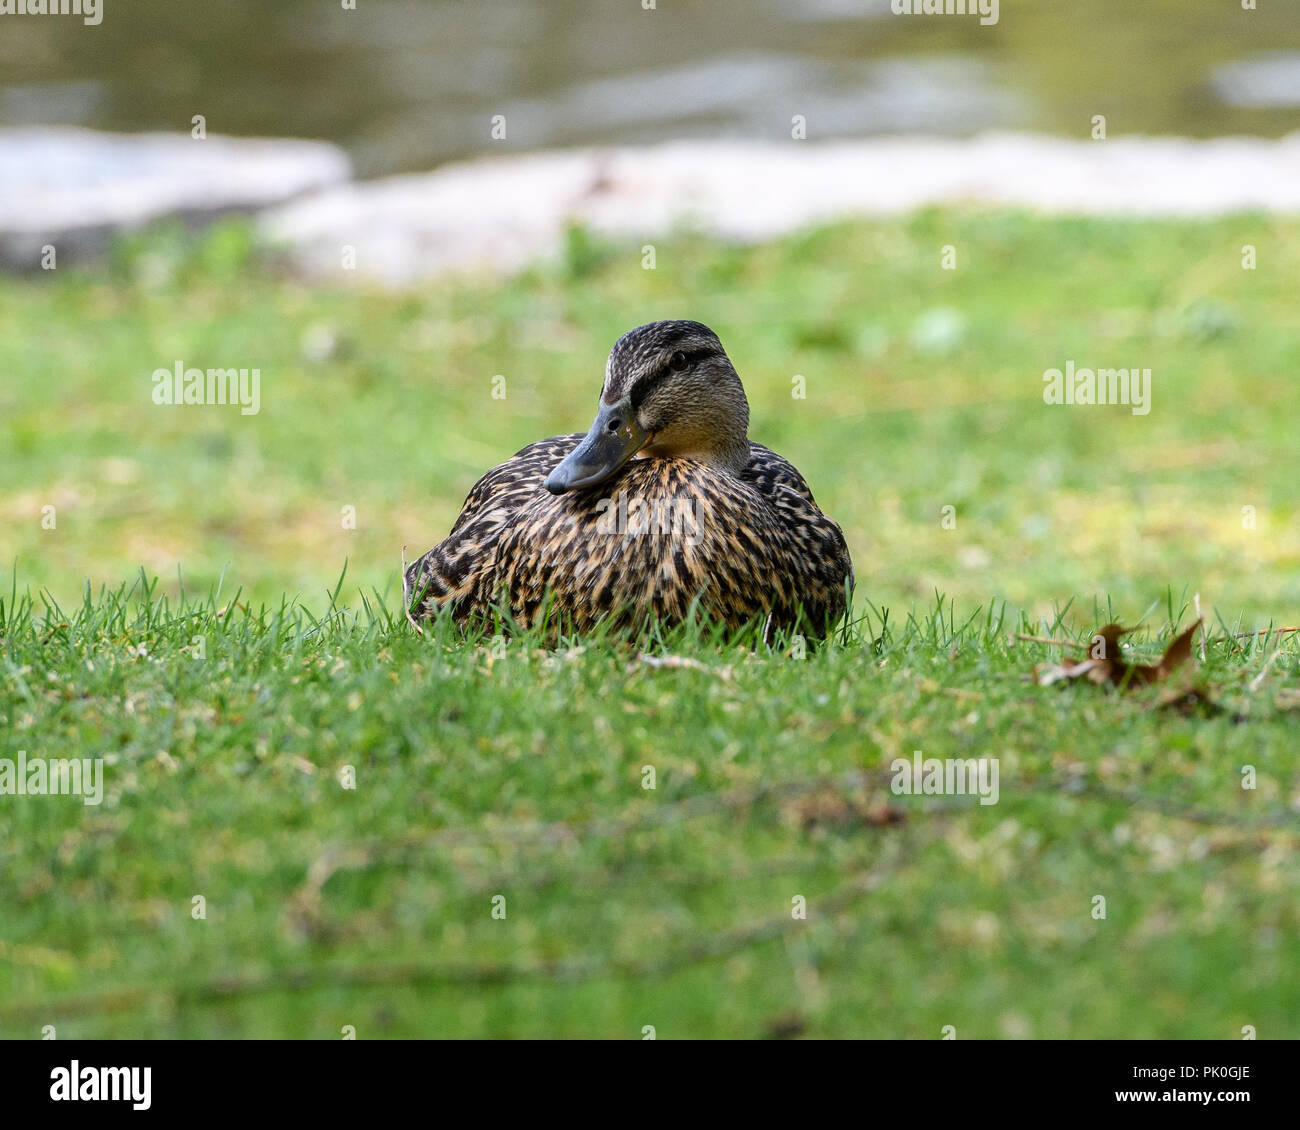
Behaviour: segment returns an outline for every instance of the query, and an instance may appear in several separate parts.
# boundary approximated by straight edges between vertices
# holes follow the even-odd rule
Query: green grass
[[[1296,634],[1233,639],[1235,632],[1300,623],[1300,479],[1294,474],[1299,224],[1256,217],[1171,225],[926,212],[901,223],[845,225],[750,249],[671,239],[643,272],[639,247],[617,249],[575,233],[563,260],[504,283],[460,280],[397,296],[283,280],[228,226],[192,244],[162,232],[120,249],[108,269],[0,284],[0,519],[15,572],[0,597],[0,758],[104,757],[106,799],[96,808],[67,797],[0,797],[0,1035],[294,1036],[599,1036],[882,1036],[1174,1037],[1300,1036]],[[854,623],[812,652],[691,628],[640,641],[458,638],[444,625],[417,639],[400,616],[396,564],[439,540],[477,475],[531,439],[588,425],[609,343],[631,324],[675,315],[715,326],[747,383],[755,437],[791,457],[846,532],[860,579]],[[1084,638],[1109,619],[1140,625],[1132,652],[1154,659],[1200,592],[1212,641],[1172,686],[1203,685],[1215,709],[1161,707],[1167,688],[1035,687],[1025,676],[1057,650],[1013,634]],[[1154,369],[1152,413],[1043,406],[1041,372],[1069,361]],[[262,368],[262,412],[152,406],[150,373],[175,363]],[[888,795],[889,763],[920,748],[929,757],[998,757],[1000,803]],[[941,245],[957,245],[959,271],[939,270]],[[1244,243],[1261,249],[1257,272],[1239,269]]]
[[[107,795],[98,808],[64,797],[6,798],[0,1034],[23,1037],[52,1022],[63,1036],[336,1036],[349,1023],[363,1036],[600,1036],[756,1036],[796,1029],[812,1035],[937,1038],[949,1023],[964,1037],[1234,1037],[1249,1023],[1264,1036],[1296,1036],[1300,1010],[1295,738],[1295,652],[1250,689],[1277,638],[1213,643],[1201,674],[1222,712],[1186,715],[1158,705],[1165,688],[1124,696],[1090,686],[1035,688],[1022,677],[1053,649],[1018,641],[999,610],[957,619],[946,604],[883,627],[876,612],[810,655],[688,628],[652,641],[587,640],[548,650],[532,638],[459,639],[443,625],[420,640],[374,602],[359,616],[337,611],[317,622],[297,609],[252,610],[240,600],[169,604],[142,582],[64,612],[5,602],[5,665],[17,740],[34,754],[104,756]],[[918,748],[928,756],[999,759],[1000,802],[889,795],[889,762]],[[687,667],[648,663],[645,654],[694,660]],[[1255,766],[1258,789],[1242,790],[1242,766]],[[791,918],[793,896],[807,898],[807,921]],[[1135,652],[1154,656],[1161,645],[1140,634]],[[492,918],[493,895],[505,896],[506,919]],[[193,896],[206,899],[206,920],[191,917]],[[1107,900],[1105,921],[1091,917],[1095,895]]]

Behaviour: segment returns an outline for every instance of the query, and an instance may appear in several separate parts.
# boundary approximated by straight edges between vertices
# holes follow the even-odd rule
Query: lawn
[[[959,211],[829,228],[751,249],[673,238],[644,271],[641,252],[573,232],[563,259],[507,281],[458,280],[399,295],[290,281],[231,224],[194,241],[166,230],[119,247],[107,268],[0,282],[0,527],[14,572],[0,594],[0,758],[104,758],[105,800],[0,796],[0,1036],[129,1036],[486,1036],[712,1036],[1031,1037],[1300,1037],[1300,779],[1295,732],[1300,690],[1296,635],[1241,635],[1300,622],[1294,374],[1300,366],[1300,223],[1249,215],[1205,224],[1087,221]],[[397,565],[442,537],[476,476],[535,437],[587,428],[611,341],[627,327],[659,317],[696,317],[717,329],[748,387],[754,436],[793,460],[847,536],[859,579],[853,622],[819,650],[690,628],[644,640],[457,637],[445,623],[418,639],[401,616]],[[1084,640],[1111,619],[1137,625],[1132,654],[1154,661],[1200,594],[1207,646],[1164,687],[1035,686],[1026,676],[1062,650],[1018,635]],[[926,756],[999,759],[1000,801],[891,795],[889,764],[920,749]],[[1152,410],[1043,404],[1043,371],[1070,363],[1152,369]],[[152,372],[183,364],[261,369],[261,411],[154,405]]]

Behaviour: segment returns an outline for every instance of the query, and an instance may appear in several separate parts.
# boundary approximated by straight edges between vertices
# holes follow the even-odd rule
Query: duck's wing
[[[804,478],[793,464],[768,448],[750,441],[751,458],[740,477],[764,497],[777,517],[779,528],[793,546],[792,569],[806,571],[809,591],[803,598],[808,607],[837,619],[844,609],[846,593],[855,584],[852,562],[842,531],[836,522],[820,510]]]
[[[519,510],[544,489],[545,478],[576,446],[582,437],[580,433],[539,440],[520,450],[516,455],[486,473],[472,488],[448,537],[406,568],[402,584],[407,611],[417,616],[431,614],[437,607],[491,587],[483,584],[485,574],[493,571],[497,541]],[[418,608],[411,606],[419,594]]]
[[[471,489],[451,531],[453,535],[465,525],[476,522],[487,513],[496,510],[516,511],[541,489],[547,476],[577,445],[583,436],[578,433],[536,441],[526,446],[509,459],[486,473]]]
[[[805,480],[795,466],[778,454],[763,445],[750,441],[750,461],[740,475],[741,479],[748,483],[765,496],[772,497],[779,486],[787,487],[815,506],[815,500]]]

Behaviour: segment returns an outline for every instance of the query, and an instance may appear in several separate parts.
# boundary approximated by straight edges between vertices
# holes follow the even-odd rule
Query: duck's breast
[[[810,502],[786,487],[778,500],[728,472],[691,460],[635,459],[610,483],[556,497],[539,497],[523,508],[497,548],[498,575],[515,615],[526,624],[538,618],[549,591],[556,611],[579,631],[608,616],[635,621],[650,617],[679,622],[697,599],[706,613],[736,625],[773,611],[780,622],[792,622],[796,606],[801,605],[819,621],[843,606],[843,569],[816,542],[842,540],[838,528]]]

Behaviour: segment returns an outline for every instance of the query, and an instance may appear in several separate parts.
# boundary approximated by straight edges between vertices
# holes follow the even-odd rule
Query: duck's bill
[[[645,445],[648,437],[636,424],[626,399],[613,406],[601,405],[589,433],[565,459],[554,469],[545,481],[545,488],[554,495],[599,484],[614,474]]]

